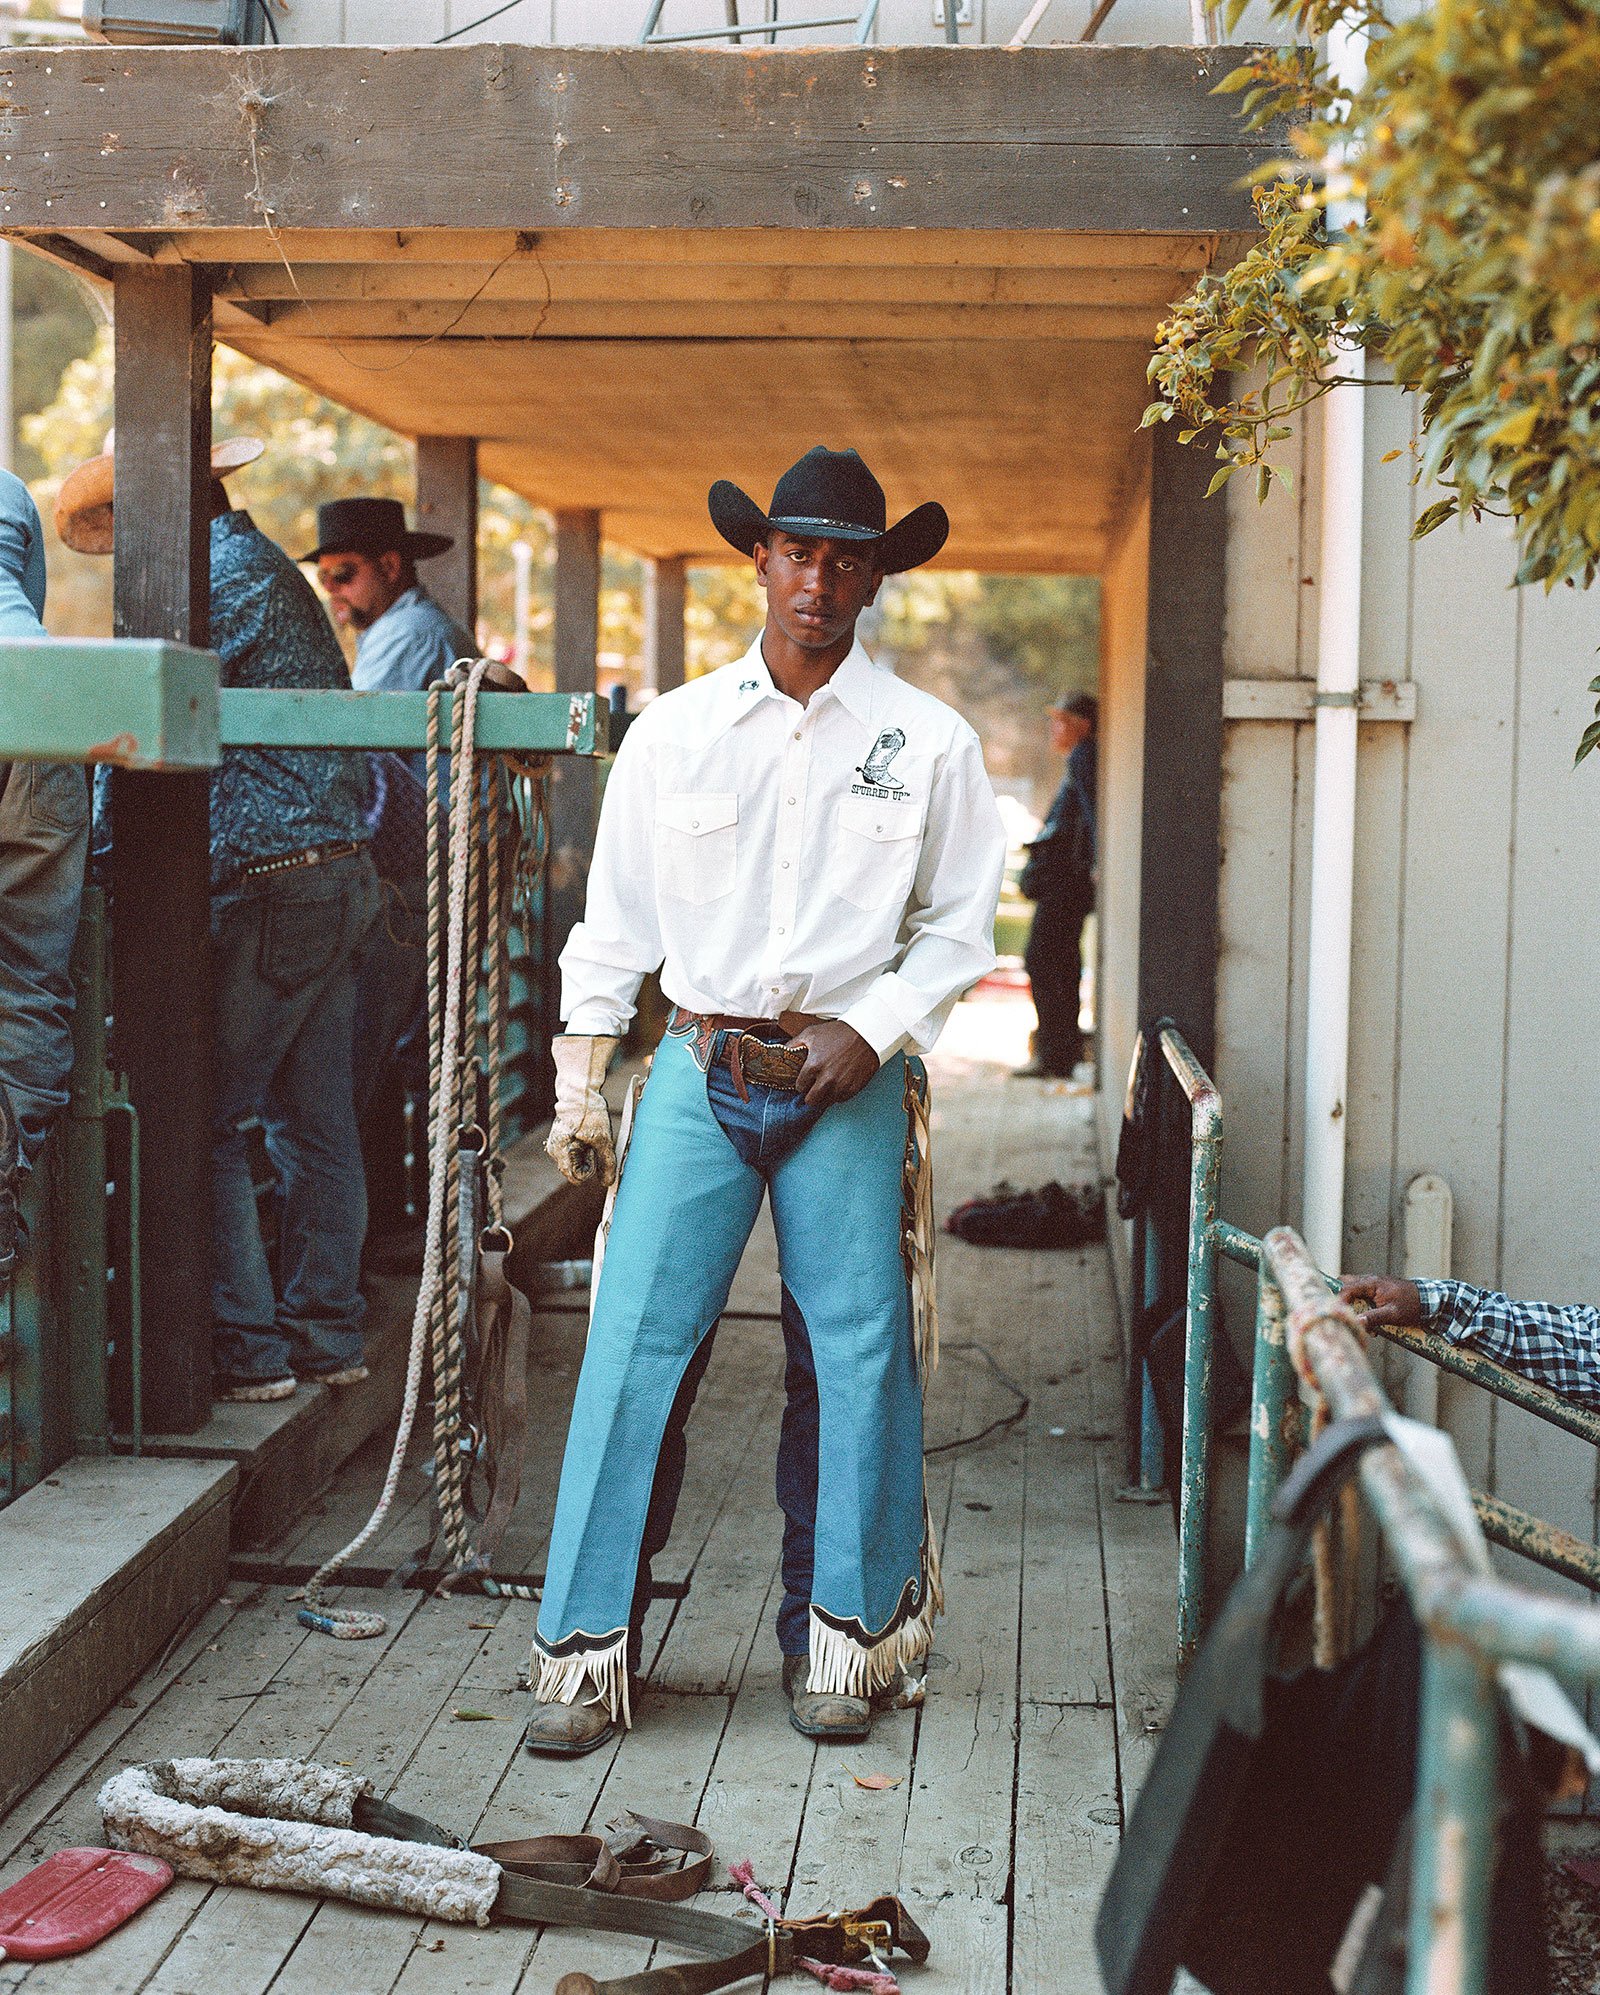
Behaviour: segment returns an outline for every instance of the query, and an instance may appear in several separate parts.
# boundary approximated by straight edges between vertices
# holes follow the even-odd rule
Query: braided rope
[[[440,1057],[434,1069],[428,1216],[423,1267],[413,1321],[401,1415],[384,1483],[373,1512],[356,1537],[320,1567],[307,1586],[299,1617],[301,1624],[344,1640],[382,1635],[388,1623],[380,1614],[323,1606],[322,1591],[378,1531],[392,1504],[412,1433],[420,1397],[423,1356],[436,1300],[442,1297],[444,1265],[443,1236],[453,1161],[458,1067],[452,1051],[460,1041],[467,840],[452,832],[449,870],[449,914],[443,1011],[439,1027],[439,1053],[451,1048],[452,1057]],[[453,701],[452,828],[465,824],[473,775],[472,741],[480,683],[489,661],[471,661],[465,681]],[[428,927],[430,962],[437,963],[439,866],[433,863],[438,825],[437,722],[438,687],[430,688],[428,735],[428,808],[430,843]],[[430,996],[430,1048],[432,1052],[434,1001]]]
[[[485,1190],[488,1227],[503,1231],[503,1205],[501,1141],[501,1073],[504,1037],[508,968],[505,949],[491,946],[488,952],[488,999],[484,1030],[485,1110]],[[501,854],[503,827],[503,778],[498,770],[490,776],[486,827],[488,879],[486,928],[502,925],[504,913]]]
[[[476,853],[476,814],[472,806],[478,775],[467,724],[467,702],[459,696],[452,703],[451,893],[445,986],[457,1009],[457,1031],[445,1034],[440,1069],[449,1068],[454,1106],[445,1134],[449,1147],[445,1197],[443,1273],[432,1310],[431,1339],[434,1406],[433,1456],[435,1500],[450,1565],[457,1570],[469,1563],[472,1555],[465,1513],[466,1492],[463,1457],[462,1350],[455,1323],[460,1273],[460,1123],[475,1114],[476,1105],[466,1101],[467,1042],[473,1021],[470,1000],[476,982],[468,974],[470,921]]]

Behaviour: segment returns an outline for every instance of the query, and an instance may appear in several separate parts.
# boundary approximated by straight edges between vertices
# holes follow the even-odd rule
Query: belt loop
[[[730,1033],[729,1066],[736,1092],[741,1100],[748,1103],[749,1094],[743,1071],[743,1033]]]

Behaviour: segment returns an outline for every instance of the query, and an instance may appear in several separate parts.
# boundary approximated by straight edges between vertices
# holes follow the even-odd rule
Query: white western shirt
[[[929,1049],[958,997],[992,968],[994,919],[1006,841],[976,733],[955,711],[873,663],[859,642],[805,708],[776,689],[756,641],[743,659],[658,697],[632,722],[607,783],[589,878],[586,912],[562,951],[563,1013],[570,1034],[618,1034],[628,1025],[643,975],[659,967],[666,997],[689,1010],[775,1018],[788,1009],[844,1019],[884,1059],[901,1047]]]

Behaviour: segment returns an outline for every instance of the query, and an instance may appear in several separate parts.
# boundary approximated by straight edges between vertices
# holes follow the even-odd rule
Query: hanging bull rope
[[[382,1490],[367,1524],[308,1583],[298,1619],[308,1627],[346,1640],[380,1635],[388,1625],[382,1614],[323,1605],[322,1592],[379,1530],[392,1504],[415,1424],[426,1352],[433,1383],[435,1504],[449,1568],[444,1586],[467,1579],[491,1594],[534,1599],[534,1589],[494,1581],[488,1569],[516,1499],[525,1435],[529,1306],[507,1281],[504,1267],[512,1242],[503,1220],[500,1089],[506,995],[505,918],[516,871],[528,882],[544,856],[544,764],[526,770],[534,789],[533,826],[521,846],[523,867],[509,870],[501,862],[507,815],[501,759],[474,750],[477,702],[488,660],[459,660],[442,683],[429,688],[427,739],[427,930],[430,1069],[429,1184],[423,1265],[412,1326],[401,1415]],[[471,1469],[482,1444],[491,1460],[491,1496],[475,1547],[468,1518]],[[440,699],[446,685],[452,690],[448,823],[440,798]],[[468,1422],[465,1383],[471,1361],[480,1387],[481,1423]],[[481,1390],[498,1372],[503,1389]]]

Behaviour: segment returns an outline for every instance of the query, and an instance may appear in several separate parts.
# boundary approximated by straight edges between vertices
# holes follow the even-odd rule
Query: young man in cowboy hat
[[[857,454],[816,448],[780,478],[769,513],[725,481],[711,488],[710,514],[721,535],[754,561],[768,600],[765,629],[743,659],[652,702],[627,735],[606,788],[583,920],[562,953],[564,1035],[556,1040],[557,1110],[549,1151],[574,1182],[597,1171],[616,1187],[565,1457],[535,1643],[537,1707],[528,1731],[530,1751],[589,1751],[628,1718],[651,1553],[664,1545],[682,1471],[682,1421],[763,1195],[771,1195],[783,1279],[792,1402],[778,1484],[786,1519],[780,1640],[793,1722],[812,1737],[864,1737],[872,1696],[921,1663],[941,1596],[923,1497],[920,1370],[931,1356],[926,1238],[926,1093],[919,1062],[958,997],[988,970],[1005,839],[975,733],[955,712],[872,664],[854,630],[884,576],[931,559],[949,531],[942,507],[924,504],[887,531],[884,492]],[[649,970],[676,1008],[635,1114],[620,1178],[600,1082]],[[805,1433],[808,1378],[814,1377],[814,1428]],[[908,1185],[924,1192],[918,1215],[905,1210]]]
[[[317,545],[299,558],[313,563],[336,622],[357,633],[350,683],[360,692],[421,691],[443,676],[457,659],[476,656],[476,640],[423,588],[415,565],[453,547],[451,536],[409,529],[399,500],[364,496],[335,500],[317,508]],[[374,831],[374,856],[384,882],[386,909],[371,931],[359,966],[353,1055],[356,1113],[364,1119],[386,1071],[396,1063],[406,1090],[426,1101],[425,959],[425,756],[372,755],[367,815]],[[374,1156],[384,1148],[369,1128],[368,1140]]]
[[[365,1376],[359,1262],[367,1208],[351,1091],[351,1031],[357,955],[378,907],[378,885],[369,854],[360,757],[335,751],[250,748],[225,751],[210,783],[211,918],[214,1007],[213,1344],[219,1396],[244,1402],[288,1398],[302,1379],[340,1385]],[[210,642],[221,658],[224,686],[337,690],[349,687],[343,657],[325,614],[300,569],[240,510],[232,509],[220,478],[261,454],[258,441],[237,438],[214,449],[210,549]],[[109,451],[65,480],[55,508],[59,537],[80,552],[110,552],[115,460]],[[284,1192],[276,1288],[258,1222],[248,1132],[262,1118]]]

